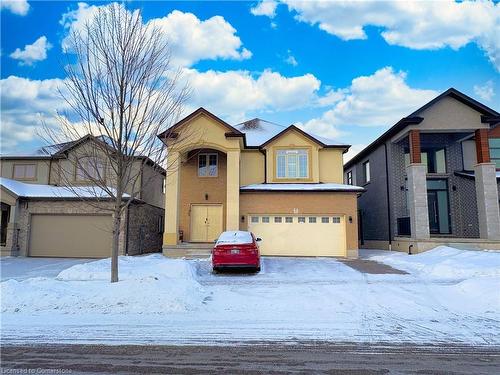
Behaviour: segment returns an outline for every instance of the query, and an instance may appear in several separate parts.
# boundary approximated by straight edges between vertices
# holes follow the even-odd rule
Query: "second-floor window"
[[[346,183],[349,185],[353,185],[352,170],[350,171],[348,171],[346,175]]]
[[[198,155],[198,177],[218,177],[218,155],[215,153],[206,153]]]
[[[371,162],[367,161],[363,163],[363,177],[364,183],[366,183],[370,182],[370,163]]]
[[[422,148],[421,153],[421,162],[427,166],[427,173],[446,173],[446,156],[444,148]],[[405,153],[405,166],[408,166],[410,162],[410,155],[408,149]]]
[[[490,154],[491,162],[495,163],[496,165],[496,170],[500,169],[500,138],[490,138],[489,141]]]
[[[105,176],[104,174],[105,172],[104,163],[99,159],[95,157],[83,157],[78,159],[76,167],[76,180],[79,181],[100,180],[104,180]]]
[[[13,171],[13,178],[17,180],[34,180],[36,177],[36,164],[14,164]]]
[[[278,150],[276,156],[276,177],[285,179],[308,178],[309,172],[308,173],[309,166],[308,155],[308,151],[303,149],[289,149],[285,150]]]

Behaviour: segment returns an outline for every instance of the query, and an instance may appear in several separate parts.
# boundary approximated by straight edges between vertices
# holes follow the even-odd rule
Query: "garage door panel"
[[[97,258],[109,257],[111,253],[112,235],[112,220],[110,215],[52,215],[32,214],[31,219],[30,245],[29,256],[52,257],[64,257]]]
[[[306,216],[292,216],[292,222],[286,222],[286,217],[290,218],[290,215],[263,216],[269,217],[268,222],[263,222],[262,215],[250,215],[248,229],[263,240],[260,243],[261,254],[266,255],[289,256],[346,256],[346,244],[345,221],[344,216],[334,216],[330,215]],[[276,222],[274,217],[282,217],[281,222]],[[298,222],[301,217],[302,222]]]

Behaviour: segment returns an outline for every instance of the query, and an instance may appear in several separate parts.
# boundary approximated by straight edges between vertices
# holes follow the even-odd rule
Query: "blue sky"
[[[255,116],[284,124],[297,123],[306,130],[353,145],[354,152],[369,143],[395,122],[449,87],[453,87],[500,111],[500,4],[490,2],[470,3],[440,2],[414,3],[412,7],[396,2],[360,2],[344,5],[334,2],[310,3],[278,2],[160,2],[130,1],[123,4],[128,10],[141,9],[144,22],[156,22],[173,41],[172,52],[194,92],[185,112],[202,105],[233,124]],[[42,143],[37,135],[41,119],[50,122],[60,102],[55,90],[64,78],[62,67],[62,44],[70,29],[75,28],[98,7],[105,6],[106,2],[20,1],[2,3],[1,28],[2,152],[28,150]]]

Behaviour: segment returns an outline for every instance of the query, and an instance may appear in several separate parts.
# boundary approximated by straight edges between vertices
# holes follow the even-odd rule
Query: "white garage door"
[[[53,215],[33,214],[31,217],[31,228],[29,242],[29,255],[43,257],[67,257],[90,258],[99,258],[110,257],[111,252],[112,234],[112,220],[110,215]]]
[[[308,215],[303,216],[277,215],[249,215],[248,220],[248,230],[254,233],[256,237],[261,237],[260,247],[262,255],[295,256],[346,256],[346,242],[345,219],[344,215],[333,215],[318,215],[314,216]]]

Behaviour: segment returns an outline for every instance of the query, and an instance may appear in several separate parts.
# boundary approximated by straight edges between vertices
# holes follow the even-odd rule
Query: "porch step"
[[[206,258],[210,256],[213,245],[212,243],[182,243],[177,245],[171,246],[163,246],[163,254],[168,257],[177,258],[184,258],[193,259]]]

